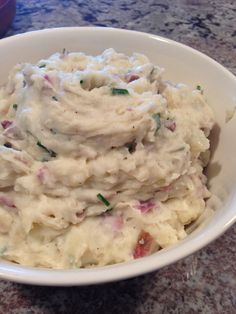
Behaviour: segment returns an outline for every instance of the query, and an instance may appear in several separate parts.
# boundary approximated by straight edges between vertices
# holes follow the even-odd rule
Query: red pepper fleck
[[[128,84],[129,83],[139,79],[141,77],[137,76],[139,75],[133,74],[127,77]]]
[[[38,170],[37,175],[36,173],[38,180],[41,182],[39,183],[45,184],[47,180],[47,178],[49,174],[48,168],[44,166]]]
[[[165,123],[165,127],[171,131],[174,132],[176,128],[176,122],[172,120],[166,120]]]
[[[135,207],[138,209],[143,213],[146,213],[153,209],[156,205],[156,203],[152,200],[147,200],[145,201],[139,201],[139,204]]]
[[[151,249],[153,242],[153,238],[149,233],[145,231],[141,231],[139,235],[137,243],[134,249],[133,255],[134,259],[135,259],[149,255],[151,253]]]
[[[6,196],[2,195],[1,197],[0,195],[0,204],[4,205],[10,208],[16,208],[16,207],[12,200]]]
[[[170,185],[162,187],[161,189],[160,187],[160,191],[168,193],[174,190],[173,189],[173,188],[171,184]]]
[[[44,79],[49,83],[52,85],[53,85],[53,83],[50,77],[46,74],[45,76],[44,74]]]
[[[13,122],[8,120],[3,120],[1,123],[1,124],[3,128],[3,129],[7,129],[8,127],[12,125]]]

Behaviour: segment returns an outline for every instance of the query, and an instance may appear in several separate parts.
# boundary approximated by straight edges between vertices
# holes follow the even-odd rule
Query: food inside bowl
[[[206,186],[206,178],[203,172],[209,158],[209,134],[214,122],[213,113],[203,96],[200,85],[194,90],[182,84],[175,85],[161,79],[162,69],[152,64],[146,56],[135,53],[130,57],[109,49],[97,56],[89,56],[83,53],[67,53],[65,50],[35,64],[18,64],[10,73],[7,83],[0,90],[1,133],[0,138],[0,246],[2,258],[19,264],[55,268],[70,268],[100,266],[127,261],[145,256],[171,245],[186,237],[186,226],[197,219],[205,210],[205,200],[210,194]]]

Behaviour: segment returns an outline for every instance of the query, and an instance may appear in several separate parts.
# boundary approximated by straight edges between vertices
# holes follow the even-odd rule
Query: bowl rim
[[[177,261],[197,251],[214,240],[227,230],[236,220],[236,213],[225,211],[220,223],[216,225],[212,229],[208,228],[201,233],[192,238],[190,242],[179,242],[179,244],[171,247],[170,249],[164,250],[146,257],[131,261],[107,266],[88,269],[71,269],[67,270],[49,269],[23,266],[4,261],[0,261],[0,278],[20,283],[40,285],[57,286],[73,286],[97,284],[126,279],[154,271]],[[98,27],[60,27],[29,32],[2,39],[0,42],[0,46],[24,37],[25,38],[38,35],[57,32],[84,32],[88,31],[95,32],[99,32],[124,33],[132,35],[147,37],[158,41],[162,41],[189,51],[211,63],[222,71],[232,80],[236,83],[236,77],[228,70],[216,61],[208,56],[197,50],[186,45],[164,37],[148,33],[130,30],[116,28]],[[231,199],[230,204],[236,204],[236,195]]]

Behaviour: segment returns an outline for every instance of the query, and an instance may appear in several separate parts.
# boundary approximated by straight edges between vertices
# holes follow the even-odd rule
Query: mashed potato
[[[11,71],[7,83],[0,90],[0,254],[3,259],[26,265],[54,268],[69,268],[99,266],[126,261],[148,255],[177,242],[186,236],[185,226],[197,219],[205,209],[205,199],[210,196],[206,186],[206,178],[202,172],[209,155],[209,142],[207,138],[213,125],[213,114],[199,89],[193,90],[182,84],[174,85],[161,79],[162,69],[150,63],[147,57],[135,53],[130,57],[110,49],[95,57],[79,53],[57,53],[35,65],[29,64],[19,64]]]

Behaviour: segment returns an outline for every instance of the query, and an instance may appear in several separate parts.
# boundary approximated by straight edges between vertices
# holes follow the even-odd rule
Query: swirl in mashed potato
[[[199,217],[205,209],[205,200],[209,195],[203,170],[207,162],[209,150],[208,136],[213,125],[213,113],[199,90],[193,90],[182,84],[174,85],[161,79],[162,70],[150,63],[147,57],[136,53],[130,57],[110,49],[97,56],[88,56],[83,53],[58,53],[36,64],[19,64],[11,71],[7,83],[0,90],[0,250],[3,259],[26,265],[54,268],[69,268],[99,266],[127,261],[150,254],[175,243],[186,236],[185,227]]]

